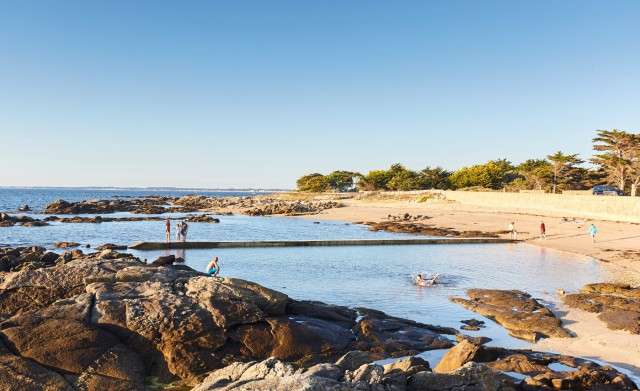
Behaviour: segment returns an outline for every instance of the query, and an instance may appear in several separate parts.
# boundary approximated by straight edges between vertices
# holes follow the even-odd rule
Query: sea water
[[[532,345],[508,336],[508,332],[491,321],[450,301],[449,297],[465,297],[466,290],[473,288],[500,289],[520,289],[543,301],[557,301],[556,290],[560,288],[567,292],[578,290],[586,283],[607,281],[615,278],[596,259],[523,244],[457,244],[443,245],[254,248],[201,249],[146,251],[127,251],[134,255],[152,261],[162,255],[173,254],[183,258],[188,266],[203,271],[207,263],[215,256],[220,258],[221,276],[245,279],[285,293],[294,299],[323,301],[330,304],[378,309],[391,315],[431,324],[459,328],[462,320],[474,318],[486,321],[486,327],[477,332],[464,332],[473,336],[483,335],[494,339],[493,345],[509,347],[527,347]],[[238,216],[217,216],[221,223],[189,223],[189,241],[307,240],[404,238],[413,236],[403,234],[369,231],[367,226],[347,223],[283,217],[252,217]],[[53,250],[53,242],[73,241],[92,247],[106,243],[129,245],[139,241],[164,241],[165,221],[141,221],[137,222],[71,223],[53,223],[44,227],[0,227],[0,244],[12,246],[41,245]],[[38,219],[45,205],[57,199],[76,201],[87,199],[105,199],[120,196],[136,197],[152,194],[178,196],[186,194],[178,191],[105,190],[31,189],[0,189],[0,210],[13,214],[20,205],[29,204],[34,210],[30,215]],[[411,283],[411,277],[418,273],[429,275],[437,273],[443,274],[435,286],[418,287]],[[210,192],[209,196],[252,195],[247,193]],[[162,214],[174,221],[185,218],[185,214]],[[102,215],[114,217],[143,216],[125,213]]]

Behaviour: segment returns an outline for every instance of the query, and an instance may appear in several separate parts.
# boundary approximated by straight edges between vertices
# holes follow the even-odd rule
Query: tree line
[[[589,189],[596,185],[614,185],[635,197],[640,183],[640,135],[614,129],[597,131],[597,136],[592,139],[593,149],[596,153],[589,161],[595,168],[581,166],[587,162],[580,158],[578,154],[566,154],[560,151],[540,159],[530,159],[516,165],[505,159],[490,160],[487,163],[464,167],[457,171],[449,171],[439,166],[433,168],[429,166],[419,171],[410,170],[401,164],[393,164],[388,170],[371,170],[366,175],[350,171],[335,171],[326,175],[315,173],[302,176],[296,182],[298,190],[307,192],[389,190],[401,191],[435,189],[449,190],[470,189],[484,189],[516,191],[521,190],[540,190],[553,193],[564,190],[582,190]]]

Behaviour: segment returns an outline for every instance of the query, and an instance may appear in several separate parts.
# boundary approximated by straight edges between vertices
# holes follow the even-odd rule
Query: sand
[[[371,201],[347,199],[342,201],[346,207],[324,211],[319,214],[301,217],[318,220],[331,220],[355,222],[372,222],[387,221],[389,215],[411,214],[430,216],[422,223],[463,231],[483,231],[487,232],[506,231],[510,222],[514,222],[522,245],[535,245],[592,257],[604,262],[619,282],[640,286],[640,224],[581,219],[565,221],[561,218],[536,215],[511,213],[507,210],[467,205],[441,200],[428,200],[424,202],[392,200],[377,200]],[[558,302],[555,313],[576,337],[571,339],[551,338],[540,341],[534,349],[549,351],[603,361],[626,368],[640,377],[640,335],[634,335],[627,332],[608,330],[595,314],[569,308]],[[596,225],[598,232],[594,244],[587,230],[592,222]],[[547,239],[539,239],[539,227],[543,220],[546,227]]]

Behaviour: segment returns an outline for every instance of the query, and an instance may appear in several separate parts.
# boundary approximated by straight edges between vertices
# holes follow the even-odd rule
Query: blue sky
[[[540,158],[560,150],[589,159],[596,129],[618,129],[640,133],[640,1],[401,1],[120,1],[34,1],[0,0],[0,186],[168,186],[217,188],[234,187],[294,187],[296,178],[311,172],[327,173],[339,169],[366,172],[400,162],[413,170],[439,165],[451,170],[501,157],[517,163],[530,158]]]

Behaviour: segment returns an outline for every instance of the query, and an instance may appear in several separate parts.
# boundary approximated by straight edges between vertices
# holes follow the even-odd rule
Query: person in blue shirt
[[[595,243],[595,238],[597,231],[597,230],[594,224],[591,224],[591,225],[588,230],[589,234],[590,233],[592,240],[593,243]]]
[[[205,272],[210,275],[214,276],[215,277],[217,276],[220,270],[220,268],[217,262],[219,257],[215,257],[208,265]]]

